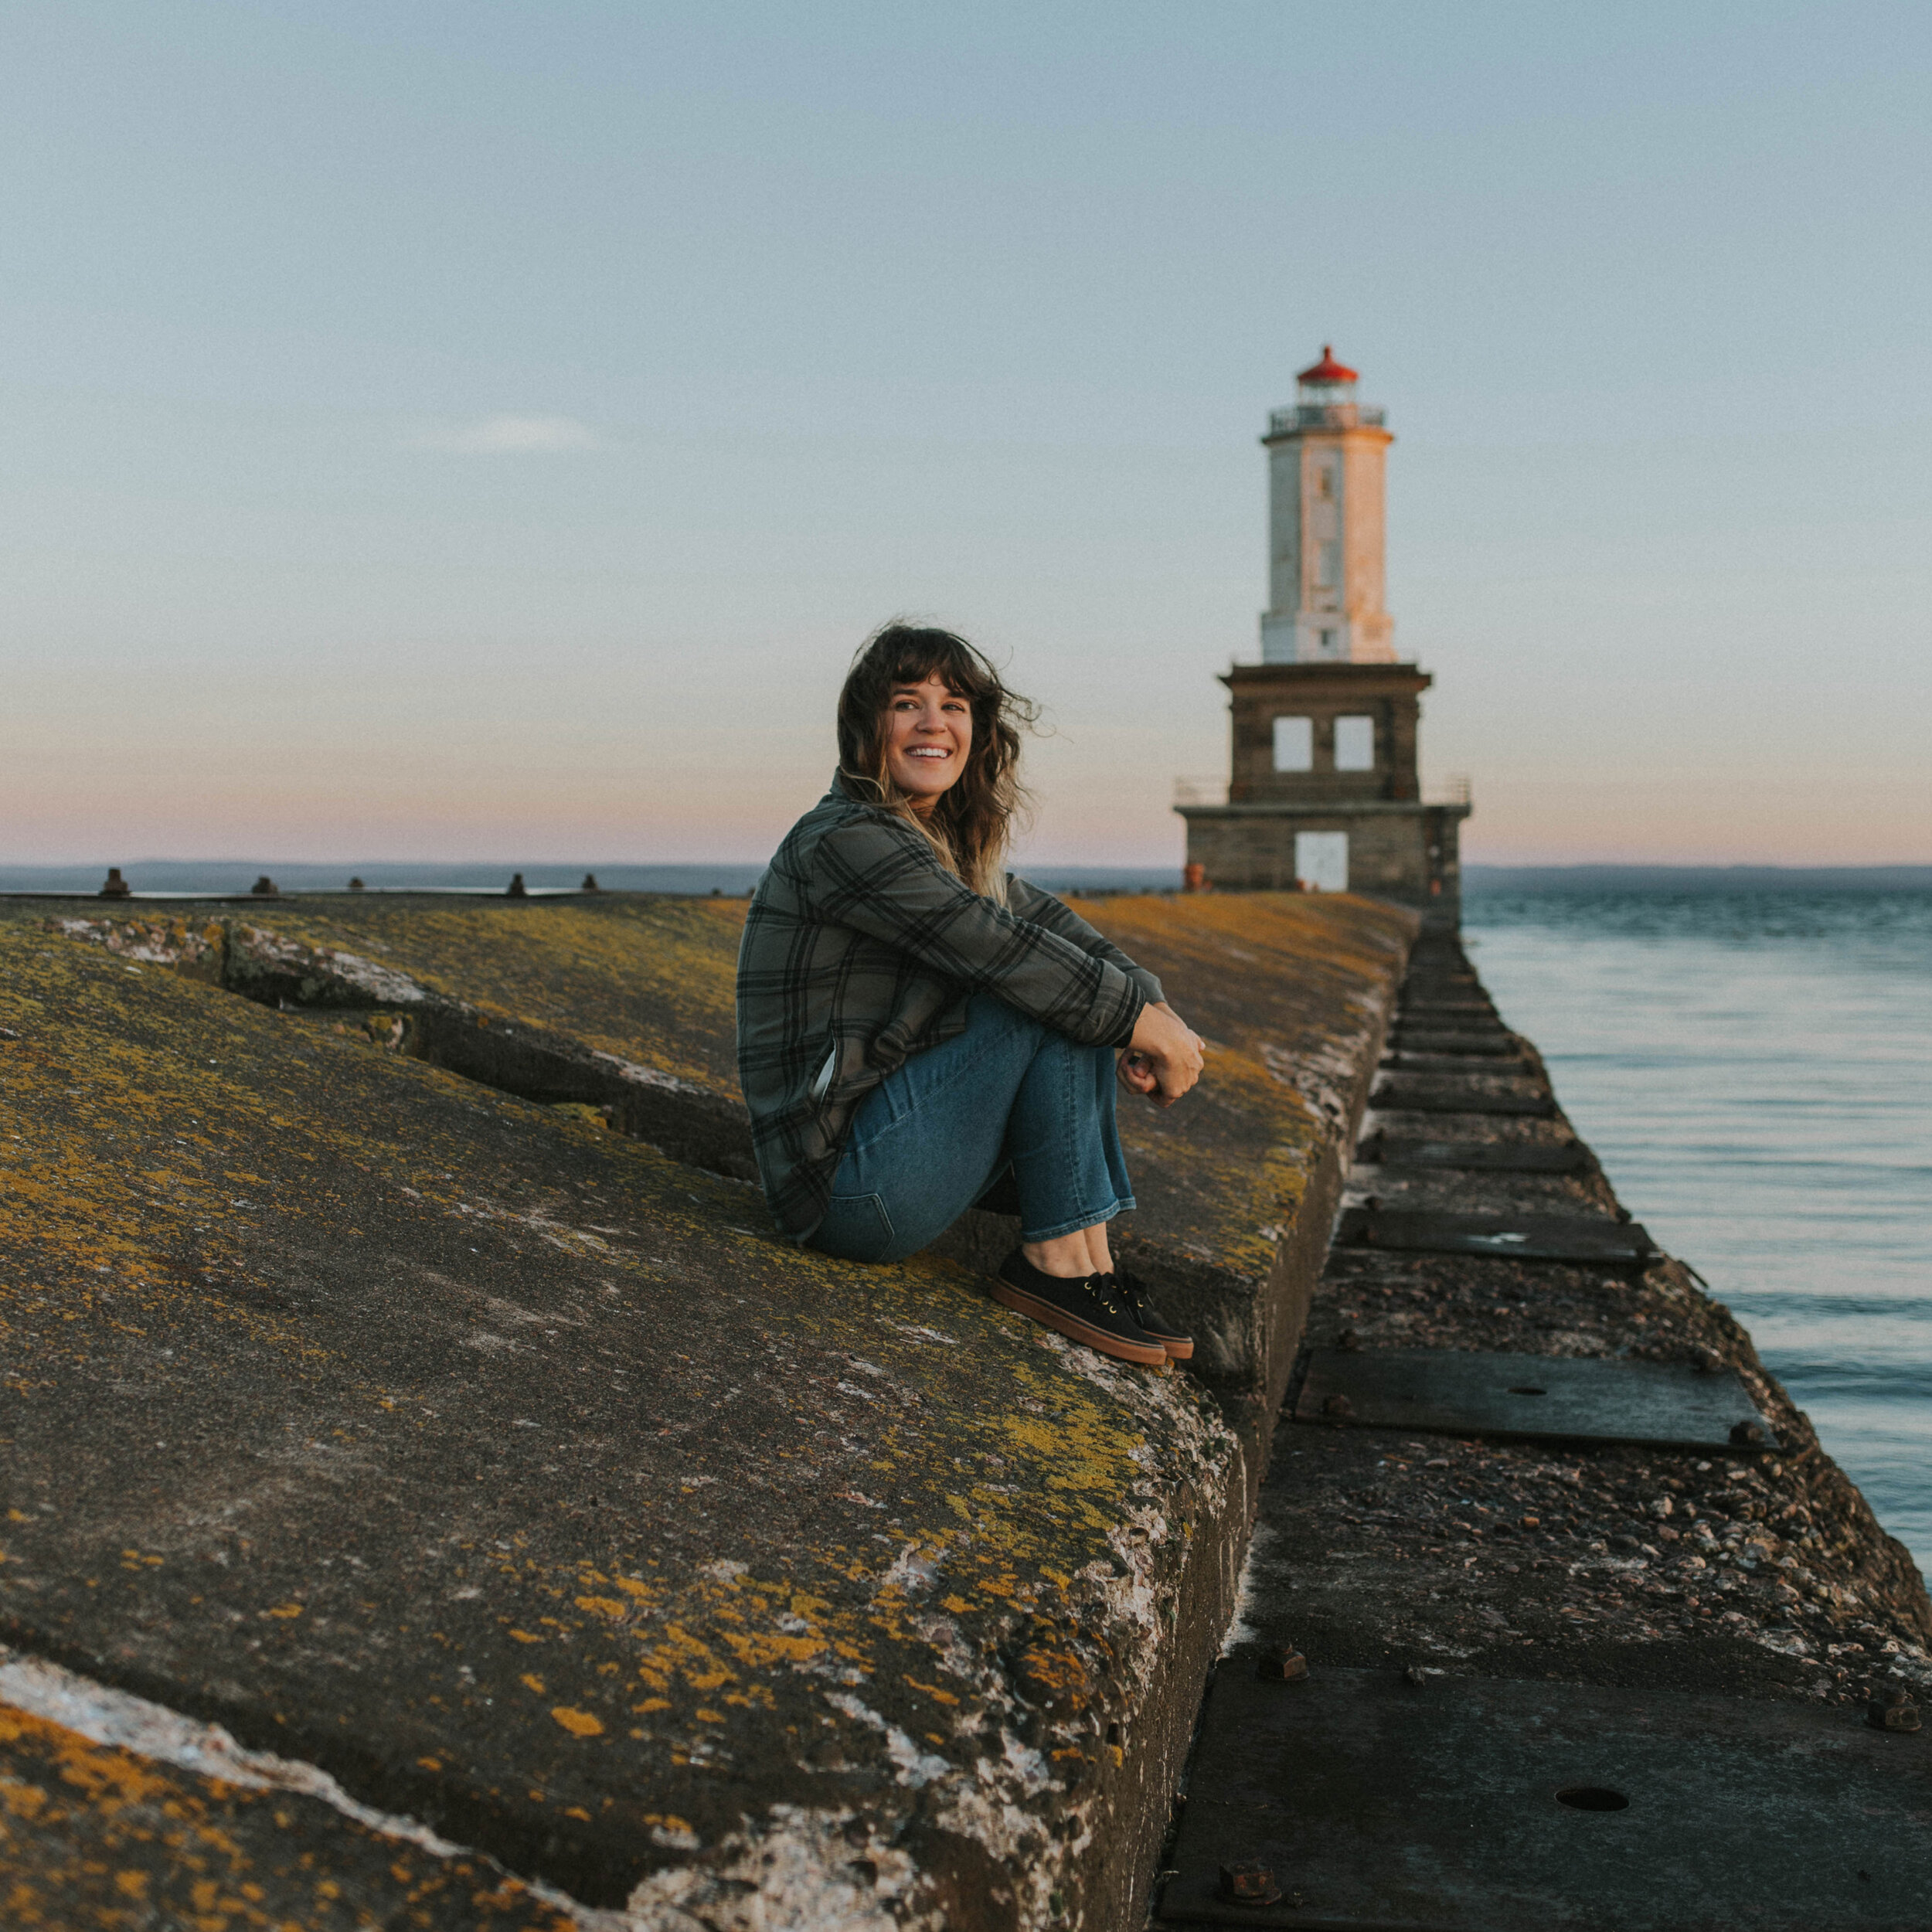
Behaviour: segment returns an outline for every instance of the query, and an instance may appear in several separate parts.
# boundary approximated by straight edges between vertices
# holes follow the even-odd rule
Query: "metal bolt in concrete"
[[[1264,1906],[1278,1902],[1283,1896],[1271,1867],[1264,1862],[1249,1860],[1224,1864],[1219,1869],[1219,1896],[1226,1902],[1250,1906]]]

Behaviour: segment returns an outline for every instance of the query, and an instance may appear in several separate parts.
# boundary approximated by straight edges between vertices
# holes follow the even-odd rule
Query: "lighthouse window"
[[[1369,716],[1342,716],[1335,720],[1335,767],[1337,770],[1372,770],[1375,767],[1374,721]]]
[[[1277,771],[1309,771],[1313,767],[1313,720],[1307,716],[1277,716],[1273,722],[1273,768]]]
[[[1340,573],[1340,544],[1336,542],[1324,542],[1318,545],[1317,583],[1318,588],[1332,589],[1338,586]]]
[[[1316,474],[1316,495],[1321,499],[1332,500],[1334,495],[1335,473],[1332,465],[1324,464],[1318,468]]]

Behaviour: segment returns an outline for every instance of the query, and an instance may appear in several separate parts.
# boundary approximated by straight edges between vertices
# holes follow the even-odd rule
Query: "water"
[[[1471,956],[1508,1020],[1543,1050],[1563,1106],[1602,1159],[1623,1202],[1667,1249],[1689,1261],[1750,1330],[1762,1357],[1811,1417],[1826,1448],[1860,1485],[1885,1526],[1925,1565],[1932,1557],[1932,890],[1516,889],[1489,883],[1473,889],[1464,914]]]

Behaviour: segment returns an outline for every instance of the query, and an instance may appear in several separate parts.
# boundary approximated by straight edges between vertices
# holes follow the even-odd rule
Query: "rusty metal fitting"
[[[1867,1721],[1873,1728],[1897,1733],[1917,1733],[1921,1727],[1921,1716],[1917,1705],[1902,1686],[1888,1686],[1873,1695],[1868,1706]]]
[[[1257,1906],[1277,1903],[1284,1896],[1270,1866],[1260,1861],[1244,1860],[1222,1865],[1219,1869],[1219,1895],[1224,1902]]]
[[[1292,1682],[1306,1679],[1309,1668],[1304,1655],[1290,1648],[1265,1653],[1259,1661],[1257,1675],[1268,1681]]]

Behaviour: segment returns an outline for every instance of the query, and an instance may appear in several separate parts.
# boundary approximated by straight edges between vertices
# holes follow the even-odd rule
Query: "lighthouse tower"
[[[1377,895],[1415,907],[1431,926],[1453,926],[1458,917],[1460,824],[1471,812],[1466,784],[1448,798],[1423,799],[1417,770],[1421,697],[1433,677],[1394,655],[1392,621],[1384,607],[1384,472],[1389,436],[1381,413],[1355,401],[1356,374],[1325,346],[1321,360],[1300,372],[1296,405],[1273,412],[1264,441],[1270,463],[1269,610],[1261,616],[1261,662],[1234,665],[1222,680],[1230,690],[1231,760],[1225,803],[1192,798],[1175,807],[1186,821],[1189,875],[1221,888],[1349,890]]]
[[[1357,372],[1338,362],[1325,344],[1320,361],[1299,372],[1296,406],[1274,411],[1264,440],[1270,464],[1270,607],[1260,619],[1263,663],[1393,662],[1393,623],[1385,609],[1385,453],[1392,440],[1381,411],[1356,402]]]

